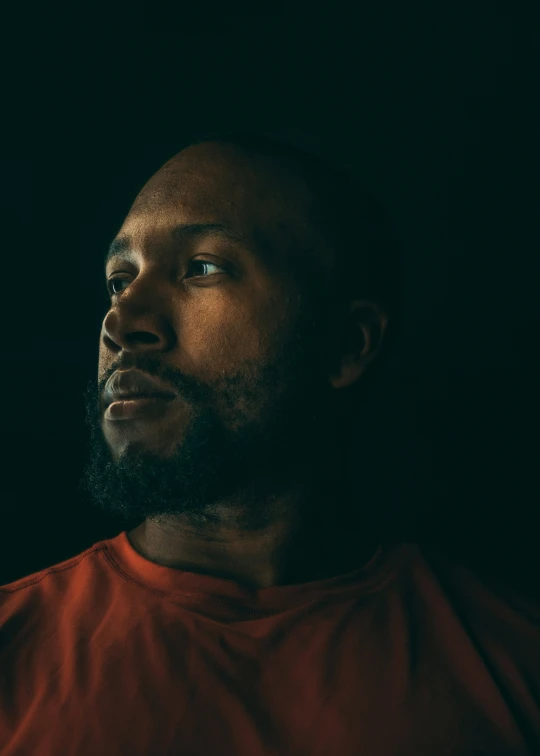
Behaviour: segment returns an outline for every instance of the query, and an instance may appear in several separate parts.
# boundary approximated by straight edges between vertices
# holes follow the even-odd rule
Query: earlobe
[[[362,366],[357,363],[351,362],[348,361],[342,365],[341,371],[339,375],[332,376],[330,379],[330,383],[332,387],[337,389],[346,388],[354,384],[358,380],[365,369],[366,365]]]
[[[381,348],[388,320],[386,314],[375,303],[363,301],[355,301],[350,304],[349,317],[345,329],[346,333],[345,337],[344,352],[341,357],[339,368],[330,378],[330,382],[333,388],[347,388],[358,380],[371,362],[375,359]]]

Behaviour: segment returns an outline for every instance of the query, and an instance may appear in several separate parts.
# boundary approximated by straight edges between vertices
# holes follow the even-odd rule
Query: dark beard
[[[183,522],[197,525],[218,520],[228,502],[230,507],[241,499],[242,507],[235,512],[238,525],[247,530],[262,528],[274,518],[273,502],[311,467],[319,475],[324,468],[324,442],[327,438],[329,390],[321,381],[315,388],[313,369],[308,367],[305,351],[297,347],[277,363],[250,370],[250,375],[229,377],[211,389],[189,377],[166,371],[154,360],[143,354],[135,366],[161,376],[175,386],[191,408],[190,417],[175,452],[167,457],[145,450],[134,451],[114,460],[102,430],[98,398],[109,372],[99,384],[90,381],[85,392],[86,422],[90,429],[89,454],[80,484],[93,503],[107,513],[120,516],[131,522],[182,516]],[[225,414],[216,410],[211,393],[218,395]]]

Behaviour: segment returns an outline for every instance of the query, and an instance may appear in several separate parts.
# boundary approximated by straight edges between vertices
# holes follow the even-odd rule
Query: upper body
[[[4,588],[0,632],[2,674],[0,739],[5,754],[163,753],[390,754],[494,753],[495,746],[526,754],[525,743],[538,742],[538,624],[461,572],[446,584],[415,549],[405,548],[382,559],[366,484],[370,464],[354,458],[355,497],[344,492],[344,469],[354,405],[387,345],[397,313],[399,273],[392,235],[377,220],[375,209],[347,177],[300,153],[256,141],[206,140],[184,149],[157,172],[141,190],[108,251],[105,272],[110,299],[100,334],[97,383],[89,383],[85,405],[92,443],[83,481],[97,506],[141,521],[135,528],[65,564]]]
[[[4,756],[117,756],[220,755],[275,756],[467,756],[530,755],[540,752],[540,605],[485,581],[469,570],[412,544],[381,547],[363,567],[341,575],[310,582],[254,589],[232,580],[182,571],[146,560],[132,546],[125,531],[71,559],[0,588],[0,753]]]

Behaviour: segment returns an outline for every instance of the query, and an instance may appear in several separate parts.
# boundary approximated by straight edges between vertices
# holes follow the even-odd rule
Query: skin
[[[206,143],[183,150],[154,175],[138,195],[116,238],[130,249],[107,263],[106,278],[120,277],[100,332],[98,382],[89,384],[85,393],[86,417],[91,433],[90,452],[82,482],[93,502],[107,512],[140,521],[127,532],[131,544],[145,559],[170,567],[236,581],[254,589],[322,579],[363,567],[379,546],[363,522],[361,503],[353,500],[342,484],[345,447],[346,389],[356,383],[380,350],[387,323],[386,315],[367,300],[338,303],[314,288],[313,274],[326,253],[305,223],[310,191],[289,169],[262,157],[250,157],[232,146]],[[136,366],[172,384],[179,394],[164,417],[113,423],[104,419],[103,386],[113,371]],[[242,239],[234,242],[215,233],[191,239],[172,231],[181,224],[227,223]]]

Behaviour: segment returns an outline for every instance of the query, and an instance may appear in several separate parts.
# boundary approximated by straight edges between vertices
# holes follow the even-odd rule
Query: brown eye
[[[226,269],[223,267],[211,262],[202,260],[190,260],[189,270],[192,270],[193,268],[201,270],[201,266],[204,269],[209,267],[217,269],[217,272],[225,272]],[[201,275],[205,278],[204,273],[197,272],[194,277]]]
[[[118,291],[116,288],[117,283],[126,280],[117,276],[116,276],[111,278],[107,282],[107,290],[109,295],[113,296],[119,294],[122,290]]]

